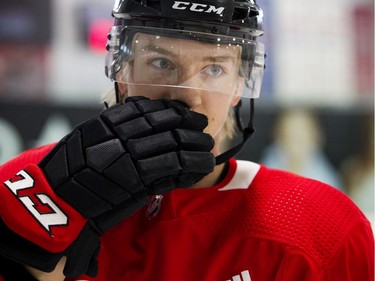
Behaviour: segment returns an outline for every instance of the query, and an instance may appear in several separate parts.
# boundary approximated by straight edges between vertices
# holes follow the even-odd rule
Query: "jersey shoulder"
[[[35,164],[39,163],[42,158],[56,145],[54,144],[50,144],[30,149],[25,151],[1,165],[0,166],[0,180],[1,182],[5,181],[16,174],[28,164]]]
[[[328,260],[337,248],[347,237],[353,228],[361,224],[368,224],[367,219],[349,197],[335,188],[316,180],[307,178],[288,172],[268,168],[262,165],[248,190],[247,203],[251,210],[249,219],[252,223],[252,230],[253,234],[272,239],[297,247],[309,253],[321,262]]]

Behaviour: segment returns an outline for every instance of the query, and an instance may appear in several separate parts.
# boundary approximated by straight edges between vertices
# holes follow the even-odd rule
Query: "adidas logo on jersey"
[[[250,274],[248,270],[244,271],[242,271],[240,275],[236,275],[234,276],[230,279],[226,280],[227,281],[251,281],[251,279]]]

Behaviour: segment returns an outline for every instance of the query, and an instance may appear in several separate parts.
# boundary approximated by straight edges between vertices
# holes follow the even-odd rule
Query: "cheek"
[[[224,125],[228,115],[229,110],[231,106],[232,97],[218,94],[211,99],[205,101],[205,110],[204,114],[206,114],[209,120],[209,124],[205,131],[215,138],[221,131]]]

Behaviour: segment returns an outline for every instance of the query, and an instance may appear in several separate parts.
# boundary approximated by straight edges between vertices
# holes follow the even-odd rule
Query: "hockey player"
[[[191,280],[293,281],[310,280],[370,281],[373,277],[373,236],[369,222],[349,198],[339,191],[323,183],[247,161],[237,161],[233,157],[253,131],[251,110],[249,125],[244,129],[237,119],[244,141],[224,153],[221,146],[225,134],[230,135],[235,125],[232,112],[238,112],[241,97],[250,99],[250,109],[259,95],[264,65],[264,47],[257,39],[262,33],[262,11],[254,0],[181,1],[165,0],[117,0],[113,10],[115,23],[108,36],[106,74],[115,84],[115,93],[106,99],[107,108],[96,117],[81,124],[59,142],[27,151],[0,167],[0,236],[1,274],[4,280],[36,280],[45,281],[80,280],[115,281],[136,280],[180,281]]]

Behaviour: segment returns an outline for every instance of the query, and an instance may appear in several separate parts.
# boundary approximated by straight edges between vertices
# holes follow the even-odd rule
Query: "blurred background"
[[[268,0],[257,0],[265,14],[265,34],[261,40],[266,44],[267,64],[261,98],[256,101],[256,134],[237,157],[267,164],[272,167],[284,169],[326,182],[348,194],[369,217],[373,222],[374,202],[374,4],[372,0],[319,0],[310,2],[295,0],[272,1]],[[111,12],[114,1],[106,0],[0,0],[0,164],[26,149],[58,140],[79,123],[98,113],[103,107],[100,101],[103,94],[114,86],[104,74],[104,63],[106,35],[112,23]],[[248,103],[244,99],[242,113],[245,123],[248,115]]]

